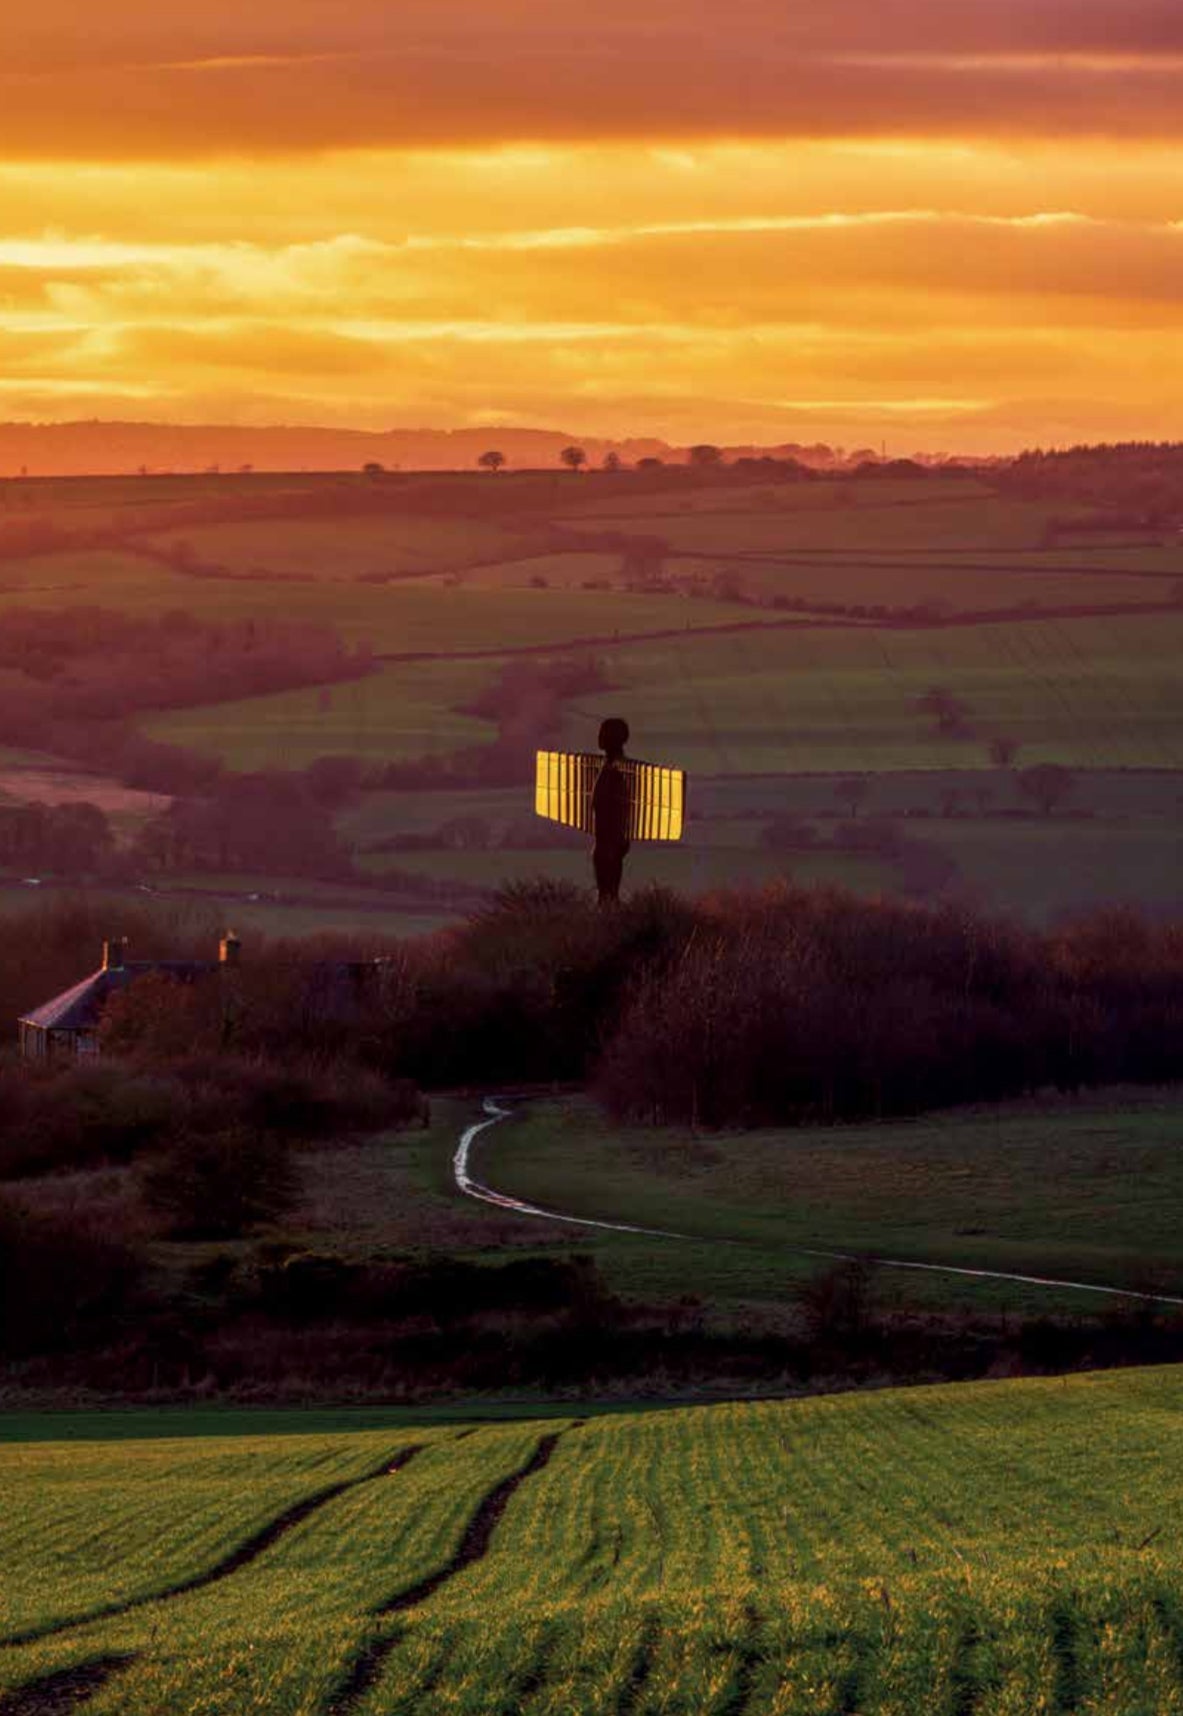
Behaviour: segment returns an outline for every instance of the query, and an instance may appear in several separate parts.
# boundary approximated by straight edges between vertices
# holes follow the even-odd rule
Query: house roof
[[[20,1018],[19,1023],[47,1030],[80,1031],[97,1028],[105,1004],[110,996],[148,973],[161,972],[183,980],[218,970],[216,963],[201,961],[135,961],[116,966],[100,968],[78,983]]]

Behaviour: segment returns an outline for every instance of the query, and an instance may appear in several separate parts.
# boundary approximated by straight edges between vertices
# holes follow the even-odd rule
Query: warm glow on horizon
[[[1156,5],[1102,0],[938,7],[930,0],[842,0],[787,24],[773,0],[741,0],[725,18],[699,4],[608,7],[586,21],[565,21],[533,0],[402,0],[396,25],[374,0],[341,7],[305,0],[244,19],[224,2],[160,14],[137,0],[115,0],[99,22],[66,0],[49,0],[16,34],[0,82],[0,417],[441,426],[518,421],[596,434],[855,444],[887,436],[894,447],[984,451],[1073,440],[1179,436],[1183,376],[1183,180],[1179,150],[1183,33]]]

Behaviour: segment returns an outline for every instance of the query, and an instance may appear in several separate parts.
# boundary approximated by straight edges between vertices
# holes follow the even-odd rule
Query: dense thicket
[[[1124,516],[1129,524],[1166,523],[1183,512],[1183,443],[1131,442],[1025,453],[996,474],[1003,490],[1029,499],[1075,502],[1087,506],[1102,506]]]
[[[592,1077],[613,1113],[632,1120],[722,1126],[873,1117],[1017,1095],[1047,1086],[1068,1090],[1111,1081],[1168,1081],[1183,1063],[1183,929],[1152,925],[1126,910],[1094,912],[1044,934],[959,909],[863,900],[841,891],[781,887],[688,901],[657,890],[641,893],[616,912],[600,913],[574,888],[538,883],[505,891],[491,908],[450,936],[403,952],[388,991],[389,1014],[377,1039],[398,1070],[429,1084]]]
[[[291,947],[246,956],[229,1013],[220,989],[134,989],[111,1010],[108,1046],[160,1062],[181,1051],[355,1063],[429,1088],[553,1081],[592,1081],[614,1114],[631,1120],[725,1126],[875,1118],[1039,1091],[1172,1079],[1183,1065],[1183,926],[1157,925],[1126,909],[1094,911],[1044,932],[959,909],[869,901],[839,890],[784,887],[688,900],[656,888],[639,892],[615,911],[601,911],[573,885],[538,882],[510,886],[465,924],[432,938],[400,944],[338,940],[315,949],[323,971],[342,961],[369,962],[348,995],[308,982],[307,950]],[[0,995],[6,980],[29,997],[20,926],[13,926],[0,959]],[[60,935],[44,922],[45,940],[65,976]],[[91,964],[83,947],[71,976]]]

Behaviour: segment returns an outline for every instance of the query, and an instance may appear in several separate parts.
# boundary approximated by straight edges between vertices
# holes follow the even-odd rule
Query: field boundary
[[[553,1210],[499,1191],[474,1177],[470,1169],[472,1147],[480,1135],[513,1115],[516,1109],[503,1106],[492,1097],[482,1100],[487,1119],[470,1125],[462,1134],[452,1160],[454,1182],[459,1193],[517,1215],[595,1229],[660,1238],[734,1246],[748,1243],[741,1240],[720,1238],[580,1216]],[[1076,1291],[1145,1303],[1183,1306],[1183,1296],[1151,1293],[1105,1284],[1083,1282],[1031,1274],[1009,1272],[887,1257],[859,1252],[798,1246],[783,1246],[787,1254],[837,1262],[860,1262],[886,1269],[936,1274],[975,1280],[994,1281],[1059,1290]]]

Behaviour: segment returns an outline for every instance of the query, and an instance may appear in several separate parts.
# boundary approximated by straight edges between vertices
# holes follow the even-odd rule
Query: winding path
[[[511,1116],[514,1110],[486,1097],[482,1105],[487,1118],[464,1129],[453,1157],[453,1175],[457,1189],[462,1194],[514,1214],[588,1228],[683,1241],[706,1238],[670,1230],[578,1216],[541,1206],[496,1190],[473,1176],[470,1165],[473,1146],[480,1135]],[[1107,1285],[1033,1275],[922,1262],[800,1246],[788,1246],[784,1248],[790,1254],[840,1262],[862,1261],[884,1268],[1083,1292],[1115,1298],[1183,1307],[1183,1297],[1149,1293]],[[745,1242],[727,1239],[713,1241],[718,1244],[735,1245]]]

